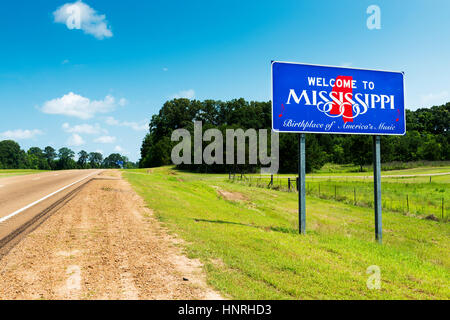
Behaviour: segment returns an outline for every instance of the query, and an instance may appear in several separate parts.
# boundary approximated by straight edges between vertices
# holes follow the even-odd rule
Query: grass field
[[[125,170],[124,175],[168,229],[184,239],[184,247],[188,256],[199,259],[204,263],[208,282],[229,298],[238,299],[450,299],[450,227],[448,223],[428,220],[385,210],[383,214],[383,246],[374,242],[374,228],[373,209],[337,201],[307,196],[307,234],[303,236],[297,235],[297,194],[237,183],[228,180],[228,175],[208,175],[185,173],[166,167],[149,170]],[[367,268],[372,265],[380,266],[381,274],[381,289],[368,289],[366,284],[368,279]]]
[[[41,170],[23,169],[0,169],[0,179],[4,177],[14,176],[21,175],[31,174],[43,172],[48,171],[46,170]]]
[[[382,178],[382,205],[383,209],[435,219],[448,222],[450,213],[450,191],[448,187],[450,183],[450,166],[442,168],[427,168],[390,171],[388,177]],[[352,174],[338,176],[325,176],[307,175],[307,195],[325,199],[330,199],[364,207],[373,207],[373,180],[371,176],[357,177]],[[250,175],[236,175],[231,177],[232,182],[265,188],[269,186],[274,189],[287,192],[296,190],[296,177],[292,175],[274,175],[272,185],[270,176]]]
[[[388,171],[405,170],[430,170],[428,169],[436,170],[440,170],[444,167],[450,167],[450,161],[415,161],[413,162],[397,162],[383,163],[381,164],[382,170],[387,172],[387,174],[392,174]],[[340,164],[326,163],[321,169],[316,171],[317,174],[326,173],[360,173],[360,167],[356,165],[350,164],[346,164],[344,165]],[[367,165],[363,167],[363,172],[369,173],[373,171],[373,165]]]

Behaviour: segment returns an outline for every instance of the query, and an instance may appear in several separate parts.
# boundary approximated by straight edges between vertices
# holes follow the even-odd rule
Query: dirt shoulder
[[[207,286],[200,263],[196,260],[187,259],[176,245],[177,239],[168,235],[129,184],[120,178],[120,172],[107,172],[88,184],[72,199],[29,235],[0,260],[0,299],[221,299],[220,295]]]

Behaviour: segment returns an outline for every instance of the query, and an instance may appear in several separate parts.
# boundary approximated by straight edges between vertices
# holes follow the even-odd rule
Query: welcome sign
[[[272,66],[272,127],[274,131],[281,132],[326,133],[382,135],[404,135],[406,130],[404,100],[404,80],[403,73],[338,67],[323,66],[273,61]]]

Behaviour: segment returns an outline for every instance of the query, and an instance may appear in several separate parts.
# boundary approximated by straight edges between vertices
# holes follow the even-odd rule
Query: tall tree
[[[51,169],[55,169],[55,159],[57,155],[56,151],[53,147],[49,146],[47,146],[46,148],[45,146],[44,152],[43,152],[48,164]]]
[[[44,156],[43,151],[38,147],[31,147],[28,151],[27,153],[30,155],[34,155],[38,157],[39,158],[43,158]]]
[[[92,168],[98,168],[101,166],[103,159],[103,157],[101,153],[97,152],[91,152],[90,154],[89,152],[88,160],[91,167]]]
[[[72,169],[76,167],[76,163],[73,159],[75,155],[74,151],[66,147],[65,147],[58,149],[58,158],[59,158],[57,167],[62,170],[67,169]]]
[[[362,135],[352,135],[347,139],[348,145],[348,149],[350,153],[352,161],[354,164],[359,166],[361,173],[363,170],[363,166],[371,163],[372,159],[372,139],[370,136]]]
[[[117,153],[113,153],[104,159],[103,163],[103,167],[106,168],[120,168],[120,165],[117,163],[120,161],[124,163],[125,166],[126,162],[126,158]]]
[[[82,150],[78,153],[79,158],[78,159],[78,164],[83,170],[86,166],[86,165],[89,155],[86,151]]]
[[[44,150],[44,155],[47,160],[47,161],[51,162],[52,161],[56,158],[57,154],[56,155],[56,150],[50,146],[46,146]]]
[[[21,165],[25,165],[25,155],[23,151],[17,142],[10,140],[4,140],[0,142],[0,161],[4,169],[16,169],[21,167]]]

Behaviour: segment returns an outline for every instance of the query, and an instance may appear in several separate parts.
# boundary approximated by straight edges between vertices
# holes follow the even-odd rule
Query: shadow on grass
[[[226,224],[235,225],[260,229],[267,231],[280,232],[280,233],[293,234],[298,234],[298,230],[293,228],[277,226],[260,226],[252,224],[247,224],[236,222],[220,220],[213,220],[201,219],[193,218],[194,221],[199,222],[213,223],[220,224]]]

